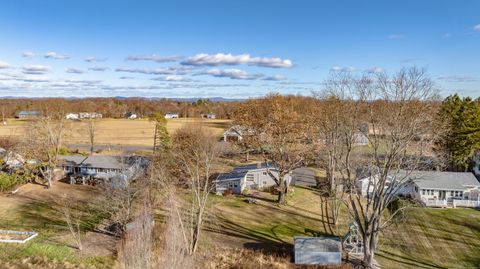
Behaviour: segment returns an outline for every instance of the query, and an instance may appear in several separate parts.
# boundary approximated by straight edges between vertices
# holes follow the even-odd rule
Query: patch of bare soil
[[[113,236],[108,235],[100,233],[88,232],[82,239],[83,251],[82,249],[81,255],[86,257],[95,256],[112,256],[116,254],[116,247],[117,239]]]

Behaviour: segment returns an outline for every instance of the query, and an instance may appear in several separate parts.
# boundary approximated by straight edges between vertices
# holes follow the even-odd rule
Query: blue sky
[[[70,97],[105,96],[186,97],[209,97],[242,98],[260,96],[272,92],[307,95],[321,88],[321,84],[331,72],[345,71],[359,73],[373,71],[390,73],[409,66],[425,67],[436,82],[443,96],[456,92],[464,96],[480,97],[480,1],[445,1],[439,0],[409,1],[248,1],[86,1],[17,1],[0,2],[0,96],[19,96],[34,97],[57,96]]]

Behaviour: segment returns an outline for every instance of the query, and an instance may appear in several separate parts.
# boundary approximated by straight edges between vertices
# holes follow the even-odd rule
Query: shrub
[[[19,180],[18,181],[18,176],[15,174],[0,173],[0,192],[5,192],[10,190],[14,188],[17,184]]]

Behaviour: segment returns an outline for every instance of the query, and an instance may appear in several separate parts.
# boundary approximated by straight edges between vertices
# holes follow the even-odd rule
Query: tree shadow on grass
[[[396,262],[405,266],[411,266],[414,268],[423,268],[427,269],[438,268],[444,268],[446,269],[448,267],[443,267],[438,265],[438,264],[431,263],[427,261],[423,261],[418,258],[419,257],[415,258],[399,255],[388,251],[383,250],[376,253],[376,256],[378,256],[391,261]]]

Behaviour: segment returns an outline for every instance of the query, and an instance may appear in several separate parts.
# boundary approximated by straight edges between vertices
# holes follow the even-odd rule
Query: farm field
[[[154,124],[146,119],[131,120],[125,119],[100,119],[96,121],[96,144],[118,146],[118,145],[131,146],[150,146],[153,144]],[[177,130],[185,126],[196,124],[202,125],[213,134],[220,137],[224,130],[229,127],[231,120],[211,119],[179,118],[181,119],[169,119],[167,122],[167,128],[171,135]],[[69,125],[69,131],[67,143],[76,145],[81,144],[88,144],[88,135],[87,130],[88,120],[83,121],[66,121]],[[0,125],[0,136],[19,136],[24,133],[25,127],[28,122],[24,120],[12,119],[8,119],[6,125]]]

